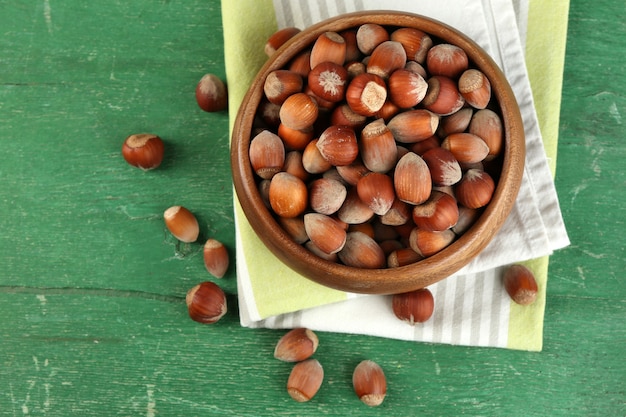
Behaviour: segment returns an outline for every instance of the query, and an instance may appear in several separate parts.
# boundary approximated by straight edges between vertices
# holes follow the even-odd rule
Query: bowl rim
[[[231,145],[231,167],[236,197],[250,225],[267,248],[283,263],[300,275],[322,285],[342,291],[371,294],[389,294],[405,292],[425,287],[448,277],[466,265],[486,247],[503,224],[515,203],[523,175],[525,154],[525,138],[522,117],[513,91],[505,76],[492,58],[470,38],[456,29],[435,19],[414,13],[380,10],[349,13],[326,19],[303,30],[280,47],[265,63],[254,78],[242,101],[233,126]],[[465,51],[473,65],[485,73],[492,85],[492,93],[499,104],[504,130],[504,148],[501,172],[492,199],[468,231],[462,234],[450,245],[438,253],[413,264],[393,268],[375,269],[360,269],[322,259],[294,241],[282,228],[264,204],[259,193],[249,159],[249,149],[256,110],[263,97],[263,85],[266,77],[273,70],[283,68],[304,46],[310,46],[319,35],[326,32],[338,32],[359,26],[365,23],[376,23],[388,27],[411,27],[419,29],[439,40],[457,45]]]

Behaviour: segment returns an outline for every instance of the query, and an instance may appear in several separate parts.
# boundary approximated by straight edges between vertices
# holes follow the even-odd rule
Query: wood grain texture
[[[572,245],[551,257],[546,310],[544,351],[537,353],[404,342],[354,335],[321,333],[317,357],[327,371],[323,387],[311,403],[295,404],[283,390],[291,366],[271,358],[281,331],[241,329],[238,322],[234,269],[218,282],[229,295],[230,312],[216,325],[204,326],[187,319],[184,292],[200,280],[212,279],[201,264],[201,243],[183,246],[186,256],[179,256],[161,221],[162,210],[173,204],[184,204],[199,216],[203,237],[217,237],[233,249],[232,189],[228,159],[228,114],[206,114],[197,108],[192,91],[205,71],[223,76],[223,46],[219,1],[52,2],[39,3],[0,1],[0,141],[3,150],[0,172],[0,415],[5,416],[142,416],[277,416],[481,415],[488,416],[617,416],[626,414],[626,367],[624,359],[626,286],[622,283],[626,258],[622,239],[626,149],[622,139],[626,104],[626,70],[621,61],[626,50],[626,12],[619,2],[571,2],[556,184]],[[168,156],[162,169],[145,173],[126,165],[119,152],[126,134],[150,130],[165,138]],[[367,408],[355,398],[350,383],[353,366],[365,358],[379,362],[388,376],[389,395],[380,409]]]

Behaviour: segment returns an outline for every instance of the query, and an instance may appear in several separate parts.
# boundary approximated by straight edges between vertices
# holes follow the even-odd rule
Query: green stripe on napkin
[[[569,0],[547,2],[540,0],[530,0],[529,5],[525,57],[536,111],[549,166],[554,178],[556,166],[560,109],[565,51],[569,4]],[[548,275],[549,257],[544,257],[523,263],[534,272],[541,290],[532,308],[520,306],[511,301],[509,323],[508,346],[516,349],[541,351],[543,343],[543,319]]]

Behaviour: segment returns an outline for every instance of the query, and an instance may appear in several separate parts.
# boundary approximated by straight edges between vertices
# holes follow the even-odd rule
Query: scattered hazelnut
[[[225,294],[219,286],[211,282],[207,281],[199,284],[190,289],[186,296],[186,302],[190,318],[198,322],[206,324],[213,324],[220,320],[227,312],[227,306]]]
[[[125,140],[122,147],[122,154],[124,159],[131,165],[144,170],[150,170],[156,168],[161,164],[164,154],[164,145],[162,139],[156,135],[145,133],[129,135]]]
[[[207,271],[217,278],[222,278],[228,269],[229,265],[229,255],[227,250],[223,243],[214,239],[208,239],[203,248],[203,259]]]
[[[289,376],[287,383],[287,389],[288,393],[295,401],[304,402],[311,400],[319,390],[323,381],[324,373],[322,365],[315,359],[308,359],[302,362],[298,362],[293,368]]]
[[[199,233],[199,225],[195,216],[185,207],[177,205],[169,208],[164,212],[164,217],[165,225],[175,238],[182,242],[187,243],[195,242],[197,240]]]
[[[386,378],[382,369],[376,362],[369,360],[364,360],[357,365],[353,373],[353,386],[356,394],[363,403],[369,406],[379,406],[384,400],[387,389]]]
[[[312,330],[305,328],[295,328],[288,332],[279,339],[274,351],[274,357],[279,360],[286,362],[299,362],[307,359],[315,353],[319,343],[318,337]]]
[[[537,294],[538,288],[536,280],[532,271],[523,265],[519,264],[508,266],[504,273],[503,280],[504,286],[511,299],[518,304],[523,305],[530,305],[535,301]]]
[[[216,112],[226,109],[228,102],[227,88],[220,78],[213,74],[206,74],[201,78],[196,87],[196,101],[201,109],[208,112]]]

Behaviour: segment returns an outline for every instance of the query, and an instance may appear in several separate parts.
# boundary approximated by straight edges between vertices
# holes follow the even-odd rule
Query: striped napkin
[[[391,310],[390,297],[351,294],[324,287],[296,274],[274,257],[253,232],[235,198],[238,291],[241,325],[248,327],[289,328],[304,326],[315,330],[363,334],[407,340],[477,346],[486,346],[541,351],[548,262],[550,253],[569,244],[553,182],[556,158],[560,98],[568,7],[567,1],[545,3],[538,0],[487,0],[471,2],[460,0],[440,0],[436,2],[388,1],[384,4],[385,9],[413,12],[437,19],[461,30],[485,49],[501,67],[516,94],[524,121],[527,144],[526,166],[521,189],[513,211],[496,237],[476,259],[451,277],[429,287],[435,298],[436,307],[432,318],[424,324],[411,326],[396,319]],[[266,59],[262,49],[266,40],[278,28],[293,26],[303,28],[332,16],[353,11],[380,9],[379,2],[372,0],[323,1],[255,0],[232,2],[222,0],[226,69],[230,98],[231,128],[240,103],[252,79]],[[511,302],[502,287],[500,280],[503,267],[513,262],[523,262],[535,272],[540,289],[537,301],[531,306],[521,307]]]

